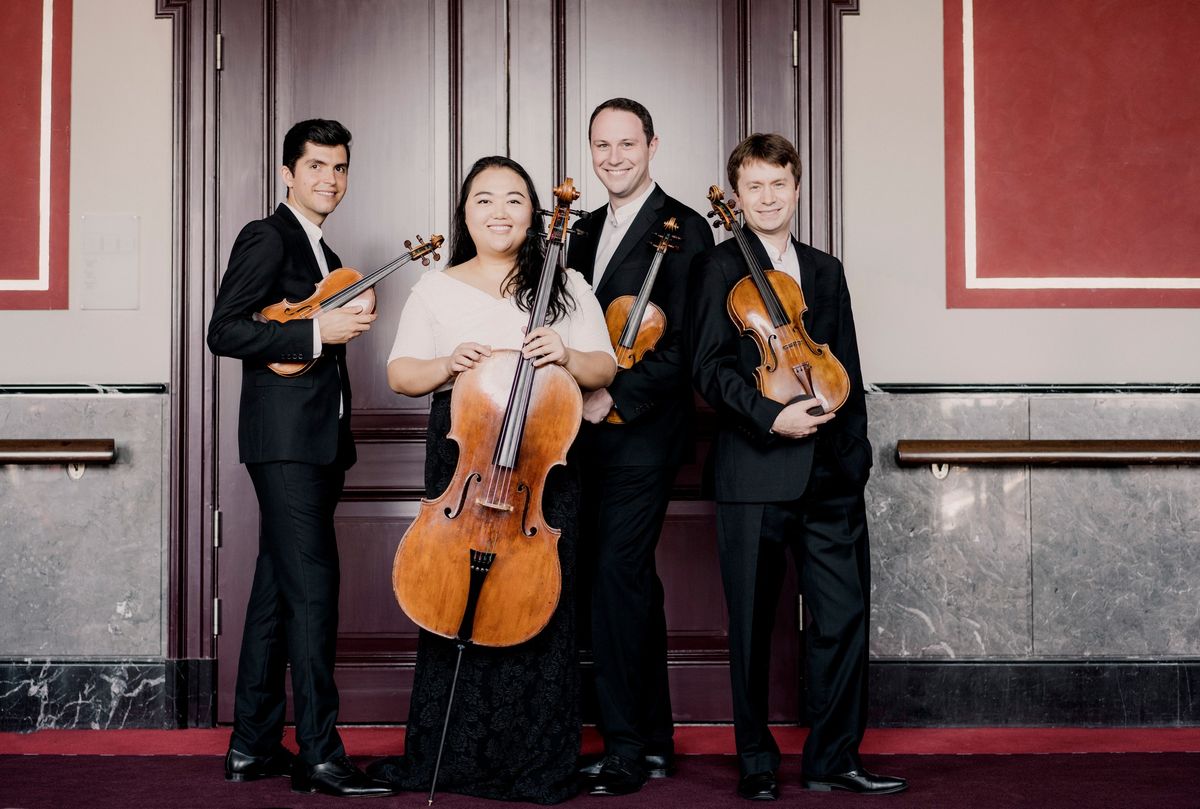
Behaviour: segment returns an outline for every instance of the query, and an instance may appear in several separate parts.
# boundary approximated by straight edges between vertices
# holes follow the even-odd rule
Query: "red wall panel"
[[[4,112],[9,138],[5,148],[7,205],[0,208],[0,231],[5,234],[6,247],[0,259],[0,309],[62,309],[68,306],[68,221],[70,109],[71,0],[6,0],[0,15],[0,52],[4,53],[4,81],[0,85],[0,107]],[[44,60],[44,45],[50,32],[50,59]],[[43,24],[48,12],[51,18],[50,30]],[[48,229],[48,240],[42,237],[43,222]],[[43,166],[43,143],[49,146]]]
[[[1200,102],[1200,3],[1153,4],[1138,0],[944,0],[947,205],[947,301],[949,307],[1194,307],[1200,305]]]

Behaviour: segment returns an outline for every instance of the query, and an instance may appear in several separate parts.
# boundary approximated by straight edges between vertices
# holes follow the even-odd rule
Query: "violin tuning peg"
[[[440,253],[434,251],[433,256],[433,260],[437,261],[441,261],[441,258]]]
[[[425,257],[421,259],[421,261],[422,265],[427,267],[430,265],[430,261],[428,257]]]
[[[409,250],[413,249],[412,248],[412,245],[411,240],[406,239],[403,243],[405,248]]]
[[[706,217],[708,218],[712,218],[716,215],[715,211],[710,210],[706,213]]]

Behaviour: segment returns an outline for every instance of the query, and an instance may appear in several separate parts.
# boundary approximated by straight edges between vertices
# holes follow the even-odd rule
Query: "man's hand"
[[[362,314],[356,306],[352,309],[340,308],[324,311],[317,315],[322,343],[327,344],[343,344],[348,342],[369,329],[371,324],[376,318],[376,314]]]
[[[613,407],[613,400],[606,387],[591,391],[585,392],[583,396],[583,419],[590,423],[597,424],[603,421]]]
[[[779,413],[771,428],[773,433],[790,438],[803,438],[813,435],[819,427],[833,419],[835,414],[831,412],[816,416],[809,414],[807,409],[813,407],[817,402],[813,398],[788,405]]]

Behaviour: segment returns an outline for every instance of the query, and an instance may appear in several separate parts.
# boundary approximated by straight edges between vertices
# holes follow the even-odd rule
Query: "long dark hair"
[[[482,157],[474,163],[463,182],[454,214],[451,251],[449,266],[457,266],[475,257],[478,251],[466,225],[465,210],[470,189],[477,175],[489,168],[504,168],[514,171],[525,183],[528,197],[533,208],[531,229],[540,233],[544,231],[544,219],[538,212],[541,206],[530,176],[519,163],[505,156]],[[520,309],[529,312],[532,308],[545,256],[543,240],[528,234],[519,250],[513,269],[505,281],[504,293],[515,298]],[[575,301],[566,286],[565,272],[554,273],[548,311],[548,323],[558,322],[575,308]]]

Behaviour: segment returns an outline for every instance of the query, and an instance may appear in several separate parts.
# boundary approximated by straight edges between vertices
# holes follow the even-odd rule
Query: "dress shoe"
[[[280,746],[273,754],[262,756],[252,756],[230,747],[224,760],[225,780],[233,782],[243,782],[256,780],[267,777],[285,777],[290,775],[295,757],[290,751]]]
[[[655,779],[670,777],[675,771],[674,755],[670,754],[643,754],[639,760],[642,768],[648,778]],[[586,781],[594,778],[599,774],[604,758],[602,757],[578,768],[578,775]]]
[[[370,797],[392,795],[399,792],[388,784],[371,778],[358,770],[347,756],[342,756],[318,765],[310,766],[297,761],[292,773],[291,788],[293,792],[306,793],[318,792],[338,797]]]
[[[861,767],[845,773],[825,776],[803,776],[803,784],[806,789],[818,791],[828,791],[839,789],[861,794],[889,794],[902,792],[907,789],[907,782],[904,778],[876,775]]]
[[[674,774],[675,768],[674,757],[671,753],[659,754],[653,754],[645,753],[641,759],[641,764],[648,777],[652,779],[665,778]]]
[[[740,778],[737,789],[738,796],[750,800],[777,800],[779,796],[779,790],[777,780],[774,771],[767,771],[745,775]]]
[[[602,760],[600,770],[591,781],[589,787],[589,794],[599,796],[625,795],[639,791],[646,781],[646,775],[639,763],[611,753]]]

